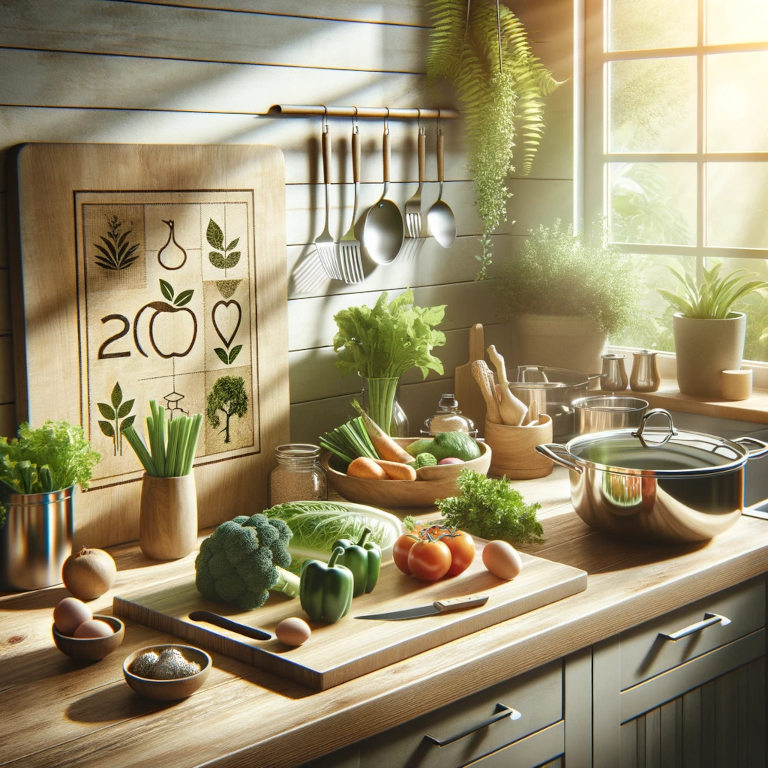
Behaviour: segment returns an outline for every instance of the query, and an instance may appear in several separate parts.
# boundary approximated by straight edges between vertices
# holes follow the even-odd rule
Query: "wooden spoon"
[[[528,412],[527,406],[511,392],[507,376],[504,358],[496,349],[494,345],[490,345],[487,349],[489,358],[496,368],[499,381],[499,406],[501,419],[504,424],[518,426],[522,424]]]
[[[493,373],[483,359],[471,361],[471,373],[477,384],[486,403],[486,419],[490,422],[498,424],[502,422],[499,405],[496,395],[495,384],[493,380]]]

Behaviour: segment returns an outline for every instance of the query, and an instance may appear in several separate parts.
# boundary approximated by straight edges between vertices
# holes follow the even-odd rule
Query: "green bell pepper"
[[[335,547],[327,564],[317,560],[306,561],[302,569],[300,579],[300,602],[303,609],[313,621],[323,621],[327,623],[334,623],[347,614],[351,606],[354,587],[354,579],[352,573],[346,566],[336,563],[344,551],[342,547]]]
[[[360,539],[356,544],[346,539],[339,539],[334,543],[333,548],[341,547],[344,553],[338,558],[338,562],[349,568],[353,575],[354,583],[353,597],[357,597],[364,592],[370,592],[374,589],[379,576],[381,564],[381,549],[376,543],[367,541],[372,529],[365,527]]]

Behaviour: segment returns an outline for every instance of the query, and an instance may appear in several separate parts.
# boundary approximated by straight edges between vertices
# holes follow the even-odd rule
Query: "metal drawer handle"
[[[706,612],[702,620],[681,629],[673,633],[667,633],[659,632],[659,636],[667,640],[676,641],[699,632],[708,627],[719,623],[722,626],[726,626],[731,623],[730,619],[722,615]]]
[[[513,720],[519,720],[522,716],[520,712],[503,704],[497,703],[495,707],[495,711],[493,715],[478,724],[446,738],[442,740],[429,734],[425,734],[424,739],[440,747],[446,746],[467,736],[506,718]]]

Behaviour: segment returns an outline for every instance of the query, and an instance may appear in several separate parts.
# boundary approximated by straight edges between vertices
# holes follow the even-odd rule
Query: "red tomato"
[[[468,533],[457,530],[453,535],[447,534],[440,539],[447,546],[451,553],[451,565],[446,576],[454,576],[460,574],[470,566],[474,559],[476,551],[474,540]]]
[[[419,579],[430,581],[435,581],[445,576],[451,565],[451,552],[447,545],[441,540],[432,540],[425,538],[419,540],[412,546],[408,556],[408,567],[412,575]]]
[[[410,575],[411,573],[408,563],[409,554],[411,549],[416,543],[418,539],[415,534],[404,533],[396,540],[393,546],[393,559],[397,567],[404,573]]]

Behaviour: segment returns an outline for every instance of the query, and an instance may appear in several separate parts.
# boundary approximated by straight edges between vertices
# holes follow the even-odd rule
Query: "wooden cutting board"
[[[391,561],[383,566],[379,582],[373,592],[355,598],[350,613],[335,624],[311,623],[313,632],[309,641],[298,648],[289,648],[276,639],[256,641],[206,623],[199,623],[188,619],[189,612],[200,609],[209,610],[273,633],[279,620],[292,616],[306,617],[298,602],[275,593],[262,608],[244,612],[230,606],[205,600],[195,589],[193,572],[138,592],[115,596],[113,606],[115,615],[144,624],[215,652],[226,655],[317,690],[323,690],[471,633],[587,589],[587,573],[576,568],[521,553],[525,565],[521,573],[513,582],[500,580],[485,569],[479,553],[469,569],[457,577],[429,583],[419,581],[400,572]],[[354,616],[420,606],[436,600],[486,593],[490,598],[484,606],[459,612],[400,621],[362,620]]]
[[[481,436],[483,436],[486,407],[479,388],[473,378],[471,372],[471,365],[474,360],[484,359],[485,350],[484,339],[484,330],[482,324],[478,323],[469,328],[469,362],[456,367],[454,373],[454,394],[459,404],[459,408],[463,414],[472,419]]]

